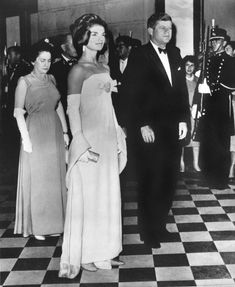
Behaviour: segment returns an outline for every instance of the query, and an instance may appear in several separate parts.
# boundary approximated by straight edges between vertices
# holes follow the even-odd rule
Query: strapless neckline
[[[110,77],[109,73],[107,72],[103,72],[99,73],[96,73],[92,74],[86,79],[83,81],[85,82],[90,79],[94,77],[96,77],[102,75],[108,75]]]

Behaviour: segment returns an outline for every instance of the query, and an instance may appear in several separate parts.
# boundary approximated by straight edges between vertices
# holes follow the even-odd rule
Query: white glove
[[[81,94],[69,94],[67,98],[67,113],[69,118],[70,128],[72,135],[74,136],[76,132],[82,131],[81,130],[81,124],[80,113],[79,111]]]
[[[79,161],[84,162],[88,162],[89,160],[89,150],[85,150],[87,151],[83,153],[79,159]]]
[[[68,147],[69,143],[69,137],[67,133],[64,133],[64,137],[65,147]]]
[[[200,83],[198,87],[198,92],[202,94],[208,94],[212,93],[210,91],[210,89],[206,81],[206,77],[201,85]]]
[[[21,136],[22,140],[23,148],[24,151],[30,153],[32,152],[32,145],[27,128],[26,123],[24,116],[24,115],[26,111],[21,108],[15,108],[14,111],[14,116],[16,119],[17,123]]]

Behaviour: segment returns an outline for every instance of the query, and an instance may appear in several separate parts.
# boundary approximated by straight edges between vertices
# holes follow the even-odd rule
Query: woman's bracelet
[[[68,134],[68,132],[63,132],[63,134]]]

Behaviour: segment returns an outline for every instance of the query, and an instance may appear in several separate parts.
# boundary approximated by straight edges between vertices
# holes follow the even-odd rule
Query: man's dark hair
[[[126,47],[131,46],[132,46],[132,38],[126,35],[121,35],[117,37],[116,41],[116,45],[121,42],[123,42]]]
[[[65,33],[67,34],[62,34],[58,36],[58,46],[60,46],[67,43],[68,41],[68,36],[72,36],[71,33]]]
[[[156,25],[158,21],[171,21],[172,23],[172,18],[167,13],[159,12],[161,13],[156,13],[152,15],[148,18],[147,24],[147,28],[154,28]]]
[[[10,46],[12,47],[8,47],[7,50],[7,54],[12,53],[10,52],[15,52],[17,54],[22,54],[22,50],[20,46]]]

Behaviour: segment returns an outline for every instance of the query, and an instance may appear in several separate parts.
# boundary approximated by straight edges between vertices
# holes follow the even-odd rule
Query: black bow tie
[[[167,52],[167,50],[165,49],[163,49],[159,47],[158,48],[160,54],[163,52],[165,55]]]

